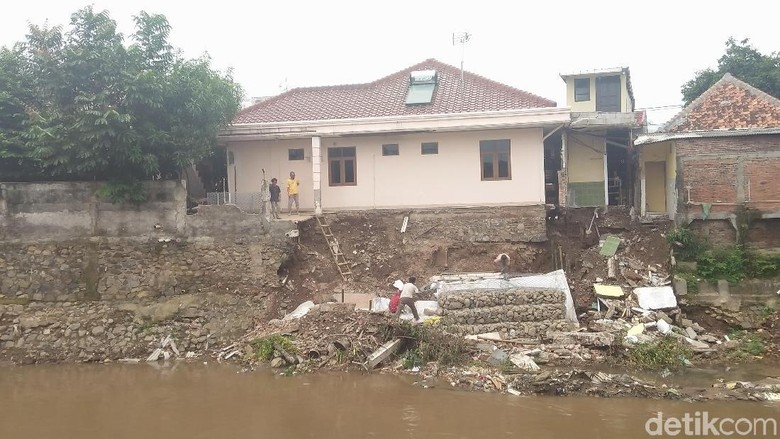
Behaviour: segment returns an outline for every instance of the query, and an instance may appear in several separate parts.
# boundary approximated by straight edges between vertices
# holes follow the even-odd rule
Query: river
[[[645,428],[649,418],[657,418],[660,410],[667,427],[670,417],[681,417],[686,413],[695,418],[705,412],[711,417],[780,419],[780,405],[742,402],[691,403],[627,398],[519,397],[506,394],[475,393],[452,390],[445,384],[431,388],[413,385],[414,377],[378,374],[340,373],[284,377],[267,370],[242,373],[232,365],[178,364],[174,367],[158,368],[147,365],[98,364],[94,365],[61,365],[0,368],[0,438],[77,438],[81,439],[114,438],[507,438],[650,438]],[[650,423],[651,432],[658,423]]]

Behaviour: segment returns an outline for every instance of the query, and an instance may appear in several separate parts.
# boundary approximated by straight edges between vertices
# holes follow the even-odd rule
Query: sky
[[[693,77],[696,71],[715,66],[729,37],[747,38],[764,54],[780,50],[780,32],[776,29],[780,2],[745,0],[738,2],[685,0],[636,2],[628,1],[478,1],[394,0],[244,1],[226,0],[205,2],[170,0],[29,0],[4,4],[0,20],[0,45],[9,45],[24,39],[28,24],[68,25],[71,13],[91,3],[96,10],[107,10],[125,35],[133,33],[132,17],[141,11],[164,14],[172,26],[171,43],[190,58],[209,53],[214,67],[223,70],[230,68],[248,96],[270,96],[293,87],[370,82],[432,57],[458,67],[463,59],[464,69],[556,101],[559,106],[565,106],[565,86],[558,74],[621,66],[630,68],[637,109],[648,108],[649,123],[660,124],[680,110],[680,86]],[[455,32],[468,32],[471,37],[465,47],[453,44],[452,37]]]

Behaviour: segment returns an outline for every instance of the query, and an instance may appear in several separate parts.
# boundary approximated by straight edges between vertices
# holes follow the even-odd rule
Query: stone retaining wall
[[[115,300],[130,300],[181,294],[191,292],[207,292],[252,295],[279,283],[275,272],[285,259],[289,250],[283,242],[273,242],[268,237],[238,240],[185,239],[167,242],[121,239],[72,240],[61,242],[21,243],[0,243],[0,294],[7,298],[38,301],[72,301],[90,299]]]
[[[565,293],[557,290],[536,288],[514,288],[499,290],[476,290],[457,292],[442,292],[439,297],[439,304],[442,310],[442,323],[448,331],[460,334],[476,334],[488,332],[500,332],[511,337],[539,337],[551,330],[569,330],[572,324],[565,320]]]

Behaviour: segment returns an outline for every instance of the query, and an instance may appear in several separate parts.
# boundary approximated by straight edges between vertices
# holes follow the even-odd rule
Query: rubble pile
[[[354,305],[339,303],[326,303],[310,307],[305,315],[295,318],[273,320],[267,325],[262,325],[245,335],[230,347],[244,345],[244,350],[250,353],[244,358],[250,363],[254,360],[250,345],[255,342],[279,335],[289,337],[294,347],[294,351],[286,352],[276,347],[271,363],[273,367],[281,367],[300,365],[301,369],[317,369],[325,367],[332,369],[346,368],[364,364],[371,353],[381,346],[387,337],[386,329],[398,320],[388,315],[372,313],[354,309]]]

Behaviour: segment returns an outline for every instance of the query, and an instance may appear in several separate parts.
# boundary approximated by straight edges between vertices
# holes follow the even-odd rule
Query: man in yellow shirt
[[[288,215],[292,215],[292,206],[294,201],[297,216],[299,213],[299,191],[300,181],[296,177],[295,172],[290,172],[290,177],[287,181],[288,207]]]

